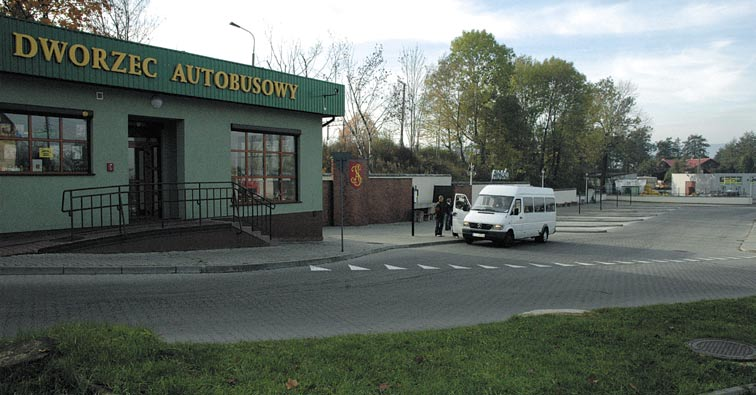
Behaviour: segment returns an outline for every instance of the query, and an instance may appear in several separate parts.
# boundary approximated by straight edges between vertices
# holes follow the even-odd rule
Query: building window
[[[231,154],[231,175],[232,181],[241,185],[268,199],[278,202],[298,202],[297,173],[297,134],[287,134],[281,131],[273,132],[258,128],[236,126],[232,127],[230,144]]]
[[[87,113],[63,110],[59,111],[10,109],[0,107],[0,173],[11,174],[90,174],[90,122],[82,116]]]

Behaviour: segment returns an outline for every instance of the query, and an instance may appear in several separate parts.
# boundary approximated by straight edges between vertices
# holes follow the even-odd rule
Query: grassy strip
[[[356,335],[331,338],[222,344],[172,344],[163,342],[151,331],[121,326],[74,324],[59,326],[34,335],[53,337],[58,343],[56,354],[49,361],[0,371],[0,394],[89,393],[94,388],[110,388],[116,394],[549,394],[693,394],[756,382],[756,364],[716,360],[690,352],[685,343],[693,338],[714,337],[756,343],[756,297],[750,298],[633,308],[602,309],[583,316],[555,316],[515,317],[504,322],[455,329],[379,335]]]

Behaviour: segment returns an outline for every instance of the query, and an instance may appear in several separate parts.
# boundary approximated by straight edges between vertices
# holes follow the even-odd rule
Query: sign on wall
[[[363,164],[359,162],[355,161],[349,161],[349,181],[351,186],[358,190],[362,185],[364,181],[365,177],[365,170]]]

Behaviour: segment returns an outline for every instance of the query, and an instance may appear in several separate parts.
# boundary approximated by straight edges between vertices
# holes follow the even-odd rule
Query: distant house
[[[718,162],[713,159],[709,158],[698,158],[694,159],[687,159],[685,166],[685,172],[690,173],[695,173],[699,172],[699,168],[702,173],[708,173],[706,174],[714,173],[716,169],[718,169],[720,165]],[[673,167],[677,161],[676,159],[662,159],[660,166],[665,172],[669,169]]]

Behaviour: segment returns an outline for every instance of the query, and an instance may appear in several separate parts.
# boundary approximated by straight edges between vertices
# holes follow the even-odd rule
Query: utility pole
[[[406,85],[403,81],[399,80],[398,81],[401,85],[402,83],[402,106],[401,115],[400,136],[400,147],[404,147],[403,136],[404,123],[405,111],[405,99]],[[412,145],[411,143],[410,146]]]

